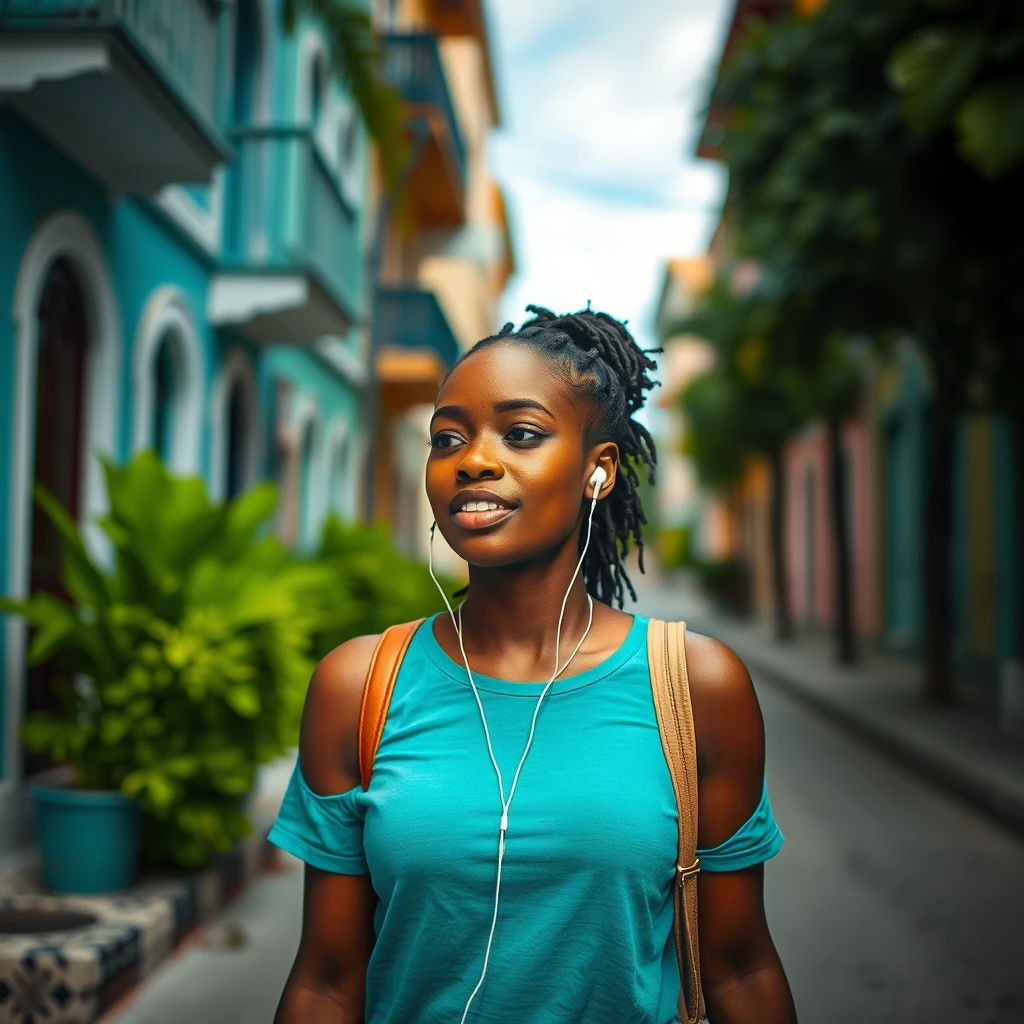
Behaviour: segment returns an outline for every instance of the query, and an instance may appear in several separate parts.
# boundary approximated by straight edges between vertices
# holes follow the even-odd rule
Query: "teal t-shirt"
[[[622,646],[605,661],[585,672],[556,680],[540,708],[535,737],[510,807],[498,918],[485,982],[472,1004],[467,1024],[667,1024],[675,1019],[680,984],[672,933],[678,814],[654,709],[647,660],[646,619],[637,616]],[[433,635],[431,618],[415,633],[398,675],[369,787],[323,798],[310,791],[297,765],[270,840],[316,868],[344,874],[369,874],[379,899],[375,920],[377,940],[367,971],[366,1024],[457,1024],[481,972],[493,910],[500,813],[498,786],[488,755],[479,713],[465,670],[446,655]],[[544,684],[512,682],[474,675],[507,793],[529,734],[531,718]],[[699,853],[704,871],[738,870],[775,856],[784,840],[772,816],[766,784],[757,810],[728,842]]]

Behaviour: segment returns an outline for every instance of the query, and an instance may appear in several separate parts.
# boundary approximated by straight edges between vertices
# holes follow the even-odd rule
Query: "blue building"
[[[326,511],[355,514],[364,444],[357,414],[368,377],[364,273],[368,145],[353,102],[335,82],[324,32],[309,22],[285,34],[278,0],[0,0],[0,310],[0,394],[0,578],[5,593],[15,597],[55,585],[54,535],[32,507],[32,481],[42,480],[85,525],[104,507],[99,454],[119,460],[153,447],[176,472],[201,474],[214,496],[232,496],[260,478],[277,477],[285,490],[278,530],[300,546],[313,544]],[[0,639],[0,855],[25,842],[22,781],[35,767],[19,746],[18,726],[26,708],[46,703],[46,679],[25,671],[25,625],[7,617]],[[89,542],[103,551],[98,532],[87,526]]]

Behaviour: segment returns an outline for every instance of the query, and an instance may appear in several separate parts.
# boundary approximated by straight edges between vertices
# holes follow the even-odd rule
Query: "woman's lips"
[[[469,530],[481,529],[491,526],[513,515],[518,510],[515,508],[498,507],[500,508],[477,511],[458,511],[453,514],[453,519],[457,525]]]

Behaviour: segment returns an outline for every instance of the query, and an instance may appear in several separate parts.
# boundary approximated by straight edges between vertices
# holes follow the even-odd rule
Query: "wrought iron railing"
[[[123,31],[158,70],[167,75],[174,85],[211,124],[216,122],[218,39],[222,0],[0,0],[0,28],[58,29],[62,30],[115,28]]]
[[[227,132],[236,154],[235,163],[226,169],[223,262],[228,266],[247,269],[305,270],[313,273],[330,296],[351,316],[356,315],[359,275],[358,221],[335,176],[322,157],[311,129],[307,127],[237,127]]]
[[[459,356],[459,346],[448,322],[433,292],[410,288],[378,288],[374,322],[375,341],[379,345],[394,345],[405,348],[420,348],[431,349],[439,355],[447,367],[451,367]]]
[[[384,78],[410,103],[434,105],[443,112],[463,184],[466,176],[466,156],[465,147],[439,51],[437,36],[429,34],[387,34],[385,39]]]

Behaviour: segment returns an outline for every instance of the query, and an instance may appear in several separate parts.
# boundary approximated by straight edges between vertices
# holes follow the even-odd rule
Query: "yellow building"
[[[485,149],[488,132],[501,122],[486,22],[480,0],[388,0],[376,14],[377,27],[386,40],[385,75],[404,97],[410,158],[396,194],[390,195],[378,170],[375,186],[380,248],[377,259],[374,322],[379,411],[373,470],[373,515],[391,523],[397,542],[411,553],[425,558],[431,515],[424,494],[423,481],[429,413],[439,384],[459,354],[496,329],[497,305],[515,263],[503,196],[487,168]],[[460,571],[451,553],[438,536],[437,560],[450,571]]]

